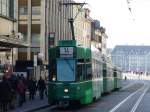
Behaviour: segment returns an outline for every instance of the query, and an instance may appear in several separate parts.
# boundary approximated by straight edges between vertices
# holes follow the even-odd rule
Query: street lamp
[[[38,64],[40,68],[40,77],[41,75],[42,68],[43,66],[44,54],[42,53],[38,53]]]
[[[42,62],[44,58],[44,54],[42,53],[38,53],[38,58],[37,56],[38,60],[38,64],[41,65],[42,65]]]

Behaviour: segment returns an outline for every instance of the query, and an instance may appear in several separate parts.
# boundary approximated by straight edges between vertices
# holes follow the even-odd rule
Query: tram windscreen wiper
[[[74,68],[73,68],[67,59],[65,59],[65,61],[73,72],[74,72]]]

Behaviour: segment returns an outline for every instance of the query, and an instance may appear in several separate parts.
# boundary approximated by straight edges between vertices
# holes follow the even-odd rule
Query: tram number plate
[[[74,50],[73,47],[60,47],[60,57],[73,57]]]
[[[63,98],[71,98],[68,96],[63,96]]]

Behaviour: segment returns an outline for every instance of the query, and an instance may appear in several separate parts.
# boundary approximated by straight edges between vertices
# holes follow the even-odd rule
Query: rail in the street
[[[137,108],[143,97],[147,91],[149,87],[148,85],[144,83],[144,85],[140,88],[134,92],[132,93],[127,97],[120,102],[109,111],[110,112],[116,112],[120,107],[125,105],[126,104],[131,100],[129,99],[135,98],[133,96],[137,95],[138,93],[142,94],[140,96],[135,103],[135,104],[132,109],[131,112],[135,112]],[[141,92],[144,91],[143,93]]]

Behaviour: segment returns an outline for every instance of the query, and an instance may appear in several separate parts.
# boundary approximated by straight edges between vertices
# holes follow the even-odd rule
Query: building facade
[[[17,59],[17,55],[16,48],[19,47],[23,47],[27,46],[27,43],[23,40],[23,36],[19,33],[18,34],[17,25],[17,19],[15,17],[15,13],[16,9],[15,11],[16,0],[0,0],[0,64],[14,64],[15,60]]]
[[[43,42],[45,38],[45,14],[45,0],[17,0],[17,4],[16,5],[17,9],[16,16],[18,20],[18,31],[22,33],[24,35],[25,41],[27,41],[29,43],[29,47],[27,48],[19,48],[18,51],[18,60],[30,60],[34,58],[34,55],[38,55],[39,52],[44,50],[42,48],[44,47]]]
[[[111,54],[112,60],[115,65],[121,68],[124,72],[128,72],[128,71],[132,72],[145,73],[150,73],[150,46],[116,46],[113,50]]]
[[[91,35],[91,41],[92,45],[93,45],[98,49],[100,50],[103,56],[107,57],[107,45],[106,47],[107,43],[107,40],[108,36],[106,35],[105,28],[104,29],[101,25],[100,27],[100,21],[96,20],[93,20],[91,28],[92,29],[91,32],[92,30]]]
[[[19,21],[18,22],[18,29],[24,36],[26,41],[29,43],[30,47],[26,48],[19,48],[18,51],[18,59],[21,60],[33,60],[35,55],[41,54],[44,61],[48,61],[48,37],[51,36],[54,38],[53,45],[56,46],[58,41],[61,40],[71,40],[72,38],[72,34],[70,24],[68,21],[71,18],[75,18],[74,22],[74,26],[75,38],[77,41],[78,45],[90,47],[91,27],[91,22],[90,18],[86,14],[89,10],[85,9],[81,9],[79,13],[78,12],[81,6],[73,5],[62,5],[65,3],[76,3],[72,0],[17,0],[18,2],[17,6],[18,12],[16,13]]]
[[[88,9],[79,9],[82,7],[79,5],[75,5],[72,3],[76,3],[72,0],[49,0],[47,4],[47,14],[48,29],[48,33],[54,33],[55,35],[54,44],[57,45],[58,40],[72,40],[72,33],[69,21],[69,19],[73,18],[74,20],[74,25],[75,39],[77,40],[77,44],[80,45],[89,47],[90,46],[91,28],[91,21],[89,17],[90,16],[87,16]],[[64,5],[65,4],[67,5]]]
[[[97,41],[93,41],[96,43],[96,47],[101,51],[103,55],[107,55],[106,51],[107,51],[106,41],[108,37],[105,32],[105,28],[101,27],[99,21],[94,21],[90,16],[90,10],[88,9],[84,9],[82,8],[82,4],[77,4],[72,0],[17,0],[17,9],[16,16],[19,21],[18,22],[18,29],[24,36],[26,41],[29,43],[30,47],[26,48],[19,48],[18,51],[18,59],[21,60],[33,60],[35,55],[39,55],[40,54],[42,58],[45,62],[48,62],[48,46],[49,44],[48,39],[50,36],[54,40],[49,43],[53,46],[57,46],[59,40],[71,40],[73,39],[72,34],[70,23],[69,24],[69,19],[74,19],[74,23],[73,24],[74,26],[75,40],[77,40],[77,44],[78,46],[82,46],[91,47],[91,37]]]

